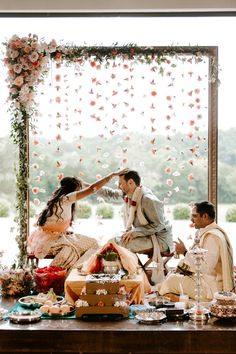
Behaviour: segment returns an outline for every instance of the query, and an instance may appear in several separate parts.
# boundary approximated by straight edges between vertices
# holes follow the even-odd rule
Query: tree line
[[[207,199],[207,158],[208,154],[207,141],[207,132],[201,134],[201,139],[197,135],[191,138],[179,133],[174,134],[168,137],[160,135],[151,135],[135,133],[126,136],[98,137],[87,137],[73,139],[69,142],[61,141],[49,141],[45,138],[41,138],[37,147],[30,143],[30,187],[31,199],[38,198],[42,201],[46,202],[58,183],[57,176],[61,173],[68,176],[79,176],[88,182],[93,182],[100,175],[104,175],[120,167],[128,167],[139,171],[144,185],[149,186],[160,199],[166,199],[169,204],[182,203],[188,203],[193,200]],[[236,197],[236,146],[235,142],[236,128],[225,131],[219,131],[218,152],[218,202],[228,204],[235,203]],[[8,137],[1,137],[0,142],[0,157],[1,161],[0,180],[0,198],[14,204],[15,196],[15,168],[17,164],[18,154],[17,148]],[[36,186],[41,191],[36,195],[31,191]],[[90,200],[95,203],[96,197],[91,196]],[[116,188],[115,180],[110,186]]]

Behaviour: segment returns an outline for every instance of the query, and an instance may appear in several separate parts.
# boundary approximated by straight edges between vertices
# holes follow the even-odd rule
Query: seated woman
[[[113,177],[118,175],[121,171],[117,172],[114,172],[87,187],[83,189],[81,180],[73,177],[64,177],[60,182],[60,187],[54,191],[52,198],[47,203],[45,209],[41,212],[37,221],[37,229],[32,232],[28,239],[27,252],[33,254],[38,258],[42,259],[49,254],[55,255],[51,265],[60,266],[70,270],[82,255],[89,249],[95,249],[98,245],[97,241],[93,238],[82,235],[76,234],[68,230],[72,223],[74,218],[75,208],[75,202],[94,193],[110,181]]]

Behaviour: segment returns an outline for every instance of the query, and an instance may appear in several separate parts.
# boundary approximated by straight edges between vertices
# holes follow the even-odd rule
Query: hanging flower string
[[[6,48],[6,55],[4,59],[4,63],[8,69],[8,76],[7,81],[9,89],[9,110],[11,114],[11,136],[14,142],[19,148],[19,156],[18,165],[16,169],[16,198],[17,220],[19,229],[17,239],[19,250],[19,266],[23,266],[26,260],[27,253],[26,248],[28,230],[29,200],[28,196],[29,188],[28,127],[33,125],[37,109],[37,103],[35,99],[38,84],[43,81],[49,70],[50,58],[59,64],[63,61],[68,65],[83,65],[87,60],[92,65],[96,66],[103,62],[109,66],[114,59],[118,58],[122,60],[130,60],[133,64],[137,63],[156,64],[160,73],[164,72],[162,64],[167,63],[170,56],[182,60],[187,55],[190,60],[194,60],[199,63],[205,55],[210,57],[211,71],[210,82],[216,82],[218,69],[217,65],[209,53],[205,48],[193,47],[138,47],[133,44],[119,46],[116,44],[110,47],[93,46],[93,47],[86,46],[80,47],[73,45],[59,45],[53,40],[48,44],[43,41],[39,41],[37,35],[30,34],[26,37],[21,38],[15,35],[7,42],[3,43]]]

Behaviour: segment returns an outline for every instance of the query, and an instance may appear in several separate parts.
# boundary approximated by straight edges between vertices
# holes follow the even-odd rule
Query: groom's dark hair
[[[123,176],[124,176],[124,180],[127,182],[130,179],[132,179],[138,187],[141,183],[141,178],[138,173],[138,172],[133,170],[129,170],[129,171],[123,174],[120,175]]]

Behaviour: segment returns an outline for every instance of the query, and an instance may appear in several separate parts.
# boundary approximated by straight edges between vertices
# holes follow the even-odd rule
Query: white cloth
[[[163,260],[161,256],[161,252],[173,252],[174,249],[172,233],[172,228],[169,222],[165,217],[164,208],[164,203],[157,198],[152,192],[151,190],[143,187],[137,187],[132,196],[130,201],[127,196],[124,198],[125,202],[124,209],[124,223],[126,230],[130,230],[132,233],[132,240],[127,243],[129,244],[123,244],[122,239],[123,233],[115,238],[115,241],[120,245],[127,248],[134,253],[141,253],[150,249],[153,249],[153,260],[157,266],[153,271],[152,278],[154,282],[160,281],[164,278],[163,267]],[[121,195],[119,190],[114,190],[104,186],[98,193],[101,197],[118,199]]]
[[[124,219],[125,227],[127,231],[132,231],[132,226],[134,222],[135,216],[137,217],[139,224],[143,226],[148,225],[148,221],[145,217],[142,211],[141,205],[141,201],[144,194],[144,190],[141,186],[137,186],[133,194],[131,199],[126,197],[124,209]],[[163,260],[161,255],[160,248],[156,235],[152,235],[150,236],[153,246],[153,253],[152,260],[156,266],[153,269],[152,273],[151,280],[155,283],[161,282],[164,278],[164,269]]]
[[[141,200],[143,196],[143,188],[141,187],[137,187],[134,192],[132,196],[132,200],[127,197],[125,198],[124,213],[124,221],[125,227],[127,231],[131,230],[134,222],[135,215],[137,212],[137,217],[140,223],[140,225],[146,225],[149,223],[148,222],[141,210]]]

